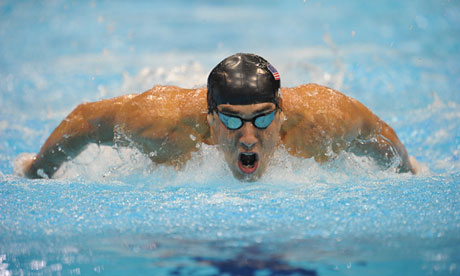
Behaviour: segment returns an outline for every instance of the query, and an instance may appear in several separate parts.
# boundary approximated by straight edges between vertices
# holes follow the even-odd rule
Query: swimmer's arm
[[[79,105],[67,116],[51,134],[42,147],[39,153],[28,160],[23,161],[22,170],[19,174],[29,178],[42,178],[47,177],[51,178],[53,175],[65,161],[70,160],[83,151],[86,145],[94,142],[100,144],[112,142],[114,134],[114,119],[118,109],[124,102],[128,100],[127,96],[117,98],[99,101],[100,102],[84,103]]]
[[[15,163],[15,173],[30,178],[52,177],[62,164],[62,163],[75,157],[90,143],[106,144],[114,142],[114,131],[121,132],[140,150],[149,155],[154,162],[176,164],[186,160],[191,152],[198,150],[197,145],[203,142],[209,144],[209,127],[206,121],[206,89],[186,89],[170,86],[156,86],[143,93],[136,95],[127,95],[117,98],[79,105],[75,110],[70,113],[52,133],[36,156]]]
[[[405,147],[398,137],[395,130],[373,113],[370,110],[357,100],[344,96],[348,98],[342,106],[344,107],[343,112],[347,112],[349,118],[357,118],[357,120],[347,120],[352,123],[348,126],[348,132],[352,133],[357,130],[356,135],[349,147],[345,150],[360,155],[364,155],[372,157],[379,164],[384,167],[391,165],[395,158],[399,158],[400,162],[397,168],[400,173],[411,171],[414,175],[419,172],[419,166],[414,157],[409,157],[408,153]]]
[[[402,172],[410,171],[414,174],[418,172],[418,165],[414,158],[408,156],[406,149],[397,136],[393,129],[380,119],[361,103],[339,92],[326,87],[314,84],[309,84],[297,87],[283,89],[283,111],[288,119],[282,124],[281,135],[282,141],[289,153],[295,156],[309,158],[313,157],[317,162],[324,162],[342,151],[348,151],[360,155],[370,156],[383,166],[388,166],[394,159],[396,154],[401,160],[398,170]]]
[[[398,137],[395,131],[387,124],[362,105],[359,103],[364,110],[360,112],[364,118],[363,123],[360,127],[360,135],[354,140],[352,145],[348,150],[358,155],[367,155],[373,157],[376,161],[384,166],[390,164],[395,157],[399,157],[400,162],[397,168],[399,172],[411,172],[416,175],[417,171],[417,163],[414,158],[409,156],[405,147]]]

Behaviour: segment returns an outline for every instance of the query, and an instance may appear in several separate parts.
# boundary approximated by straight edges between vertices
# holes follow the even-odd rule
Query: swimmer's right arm
[[[206,105],[206,89],[186,89],[170,86],[157,86],[139,95],[128,95],[96,102],[81,104],[70,113],[52,133],[43,146],[38,154],[27,158],[18,158],[20,162],[15,162],[15,174],[31,178],[51,178],[64,162],[72,159],[85,149],[86,145],[90,143],[104,144],[113,143],[116,129],[129,137],[138,149],[146,153],[156,153],[151,159],[155,162],[162,163],[170,161],[186,160],[190,153],[197,150],[197,143],[211,143],[209,136],[209,127],[206,122],[207,107]]]
[[[130,96],[123,96],[117,98],[104,100],[96,102],[80,104],[66,117],[52,133],[41,148],[38,154],[22,161],[15,170],[17,174],[30,178],[51,178],[53,175],[65,161],[70,160],[80,153],[84,149],[86,145],[93,142],[101,144],[113,141],[114,131],[114,121],[118,108],[128,100]]]

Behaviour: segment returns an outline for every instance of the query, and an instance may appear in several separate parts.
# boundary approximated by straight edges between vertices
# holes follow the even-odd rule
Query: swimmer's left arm
[[[309,84],[293,88],[286,88],[282,90],[283,100],[283,111],[287,119],[282,125],[281,134],[282,141],[289,153],[301,157],[309,158],[313,157],[317,162],[324,162],[342,151],[348,151],[360,155],[372,156],[380,165],[389,166],[396,156],[400,158],[399,171],[417,173],[417,168],[415,159],[409,157],[405,148],[392,128],[380,119],[367,108],[359,102],[339,92],[326,87],[314,84]]]
[[[411,172],[414,174],[418,173],[418,165],[415,158],[409,156],[405,147],[398,137],[395,131],[386,123],[380,119],[367,108],[359,102],[355,100],[353,100],[359,111],[357,112],[363,119],[359,127],[360,131],[359,134],[353,142],[352,146],[347,150],[358,155],[367,155],[373,157],[379,163],[384,166],[392,163],[395,158],[399,158],[400,162],[397,168],[399,172]]]

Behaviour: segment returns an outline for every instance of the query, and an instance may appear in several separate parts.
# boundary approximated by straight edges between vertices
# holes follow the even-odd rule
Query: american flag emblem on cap
[[[270,64],[267,65],[267,66],[270,71],[273,75],[275,79],[276,80],[280,80],[280,75],[276,69]]]

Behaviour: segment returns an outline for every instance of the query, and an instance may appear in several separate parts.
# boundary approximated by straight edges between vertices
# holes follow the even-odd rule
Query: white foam
[[[191,159],[181,168],[159,164],[154,164],[147,156],[134,148],[124,147],[119,148],[101,145],[90,144],[83,152],[74,159],[63,164],[53,177],[60,179],[79,178],[100,181],[106,181],[120,179],[134,175],[152,179],[155,185],[174,186],[180,185],[184,183],[193,183],[198,184],[213,181],[217,183],[221,182],[220,179],[231,179],[232,176],[221,155],[215,147],[206,145],[202,145],[198,152],[193,153]]]
[[[234,178],[225,161],[222,154],[216,146],[201,145],[198,151],[193,153],[190,159],[182,168],[153,163],[146,155],[133,148],[123,147],[117,148],[92,144],[73,160],[65,163],[56,173],[53,177],[62,179],[79,178],[101,181],[123,179],[132,175],[140,176],[151,179],[150,183],[154,182],[156,186],[205,185],[212,183],[216,185],[223,184],[238,187],[243,183]],[[396,177],[395,166],[382,171],[372,159],[365,157],[360,157],[347,153],[340,154],[334,160],[321,165],[312,159],[299,158],[290,155],[283,147],[279,147],[275,152],[264,175],[257,182],[261,184],[277,186],[281,183],[289,183],[292,187],[314,185],[336,185],[365,176],[374,180]]]
[[[31,162],[31,161],[35,156],[35,154],[29,153],[21,153],[14,159],[13,164],[13,174],[21,177],[25,177],[25,173],[24,171],[27,164]]]

